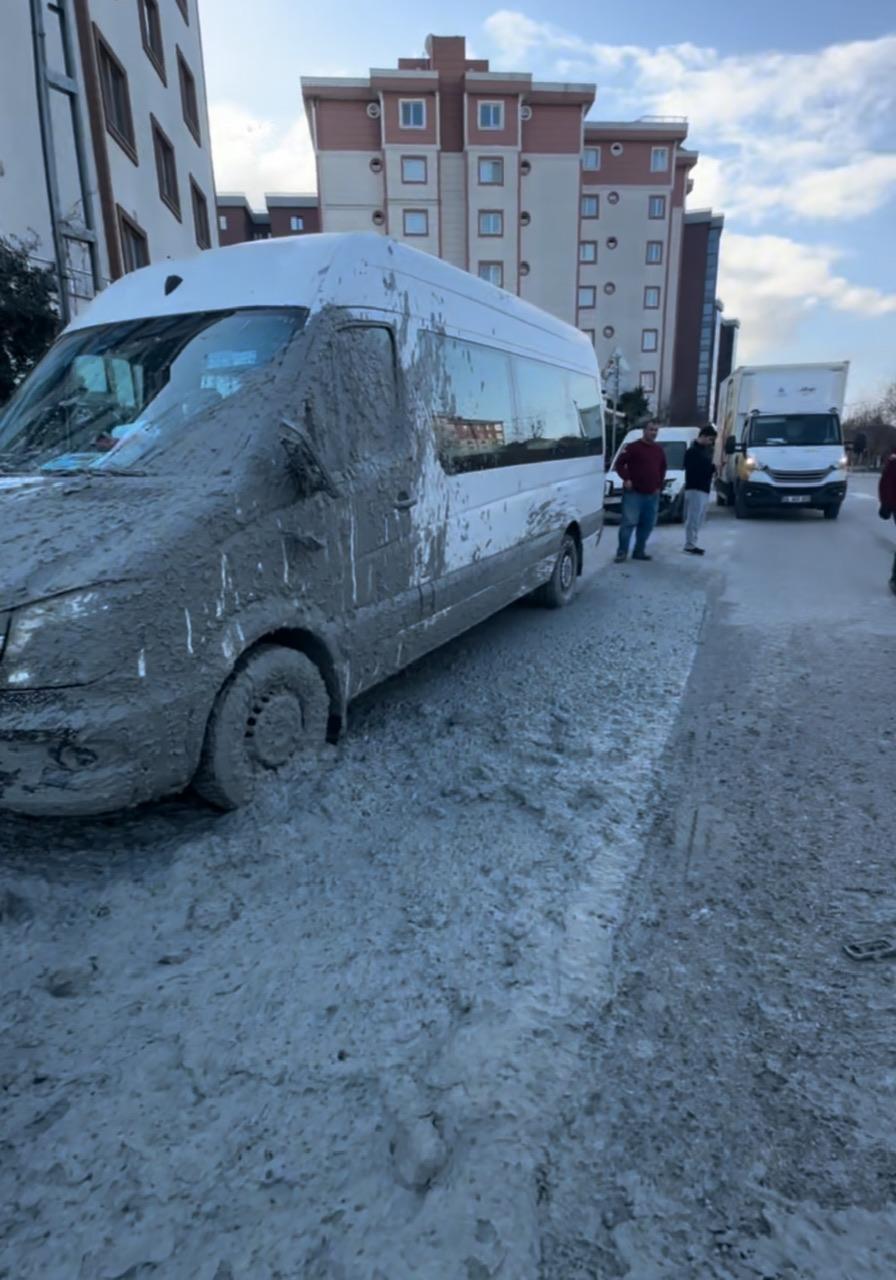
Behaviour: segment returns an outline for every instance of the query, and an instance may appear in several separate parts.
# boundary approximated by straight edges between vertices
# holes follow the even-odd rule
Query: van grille
[[[774,481],[781,483],[818,483],[826,479],[829,473],[829,468],[819,471],[779,471],[768,467],[768,473]]]

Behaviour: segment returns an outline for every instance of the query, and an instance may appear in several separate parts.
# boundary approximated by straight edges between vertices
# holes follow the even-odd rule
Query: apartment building
[[[61,282],[60,307],[66,319],[110,281],[151,261],[184,256],[218,243],[204,73],[197,0],[34,0],[5,4],[0,22],[0,73],[4,108],[0,122],[0,233],[32,243],[34,259],[52,268]]]
[[[302,91],[318,165],[321,227],[323,231],[379,230],[446,259],[524,297],[585,330],[593,339],[602,368],[619,352],[623,388],[641,381],[658,405],[671,396],[684,207],[697,154],[683,148],[688,126],[684,120],[648,119],[634,122],[594,123],[585,119],[595,100],[595,85],[542,82],[527,73],[490,71],[488,61],[466,58],[465,38],[429,36],[424,58],[399,58],[397,69],[374,69],[364,78],[302,78]]]
[[[737,365],[737,342],[739,334],[740,323],[738,319],[723,317],[719,326],[715,367],[715,392],[712,404],[712,420],[718,424],[718,413],[719,387]]]
[[[709,209],[685,213],[681,252],[681,278],[678,325],[672,393],[669,405],[671,421],[676,424],[699,424],[712,420],[715,400],[717,360],[722,307],[717,298],[720,241],[725,218]]]
[[[265,194],[265,210],[253,210],[246,196],[239,193],[221,193],[216,198],[216,206],[219,241],[222,246],[274,237],[311,234],[320,231],[320,211],[317,196],[312,194]]]

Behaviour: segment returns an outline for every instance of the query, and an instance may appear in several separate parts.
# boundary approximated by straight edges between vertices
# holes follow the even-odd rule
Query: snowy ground
[[[894,1149],[893,964],[855,972],[839,948],[851,936],[892,926],[892,638],[896,609],[885,591],[886,539],[859,481],[840,521],[748,521],[713,511],[703,563],[679,555],[680,528],[660,531],[653,565],[608,566],[612,529],[570,610],[511,609],[365,698],[320,773],[268,792],[253,811],[218,819],[180,802],[93,824],[0,821],[0,961],[3,971],[0,1275],[11,1280],[530,1280],[746,1278],[862,1280],[895,1275]]]
[[[704,607],[701,584],[669,579],[620,592],[607,570],[588,579],[574,607],[560,613],[515,607],[372,694],[355,711],[351,732],[316,776],[269,793],[254,811],[221,819],[170,805],[117,821],[76,825],[7,823],[6,887],[15,897],[2,936],[7,992],[3,1007],[7,1152],[0,1183],[14,1214],[2,1254],[10,1277],[142,1277],[153,1264],[165,1277],[378,1276],[535,1276],[540,1255],[535,1208],[548,1137],[564,1107],[578,1105],[578,1053],[612,988],[610,945],[648,816],[645,785],[675,721]]]

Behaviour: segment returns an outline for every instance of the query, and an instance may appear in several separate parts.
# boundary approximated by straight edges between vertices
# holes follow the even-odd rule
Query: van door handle
[[[405,491],[400,491],[394,503],[395,510],[409,510],[417,504],[417,499],[410,497]]]

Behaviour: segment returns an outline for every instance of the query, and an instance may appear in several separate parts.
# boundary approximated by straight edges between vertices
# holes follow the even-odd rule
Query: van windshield
[[[835,414],[794,414],[796,415],[769,416],[759,415],[751,420],[749,428],[748,444],[754,446],[798,446],[839,445],[842,439],[839,420]]]
[[[307,319],[307,308],[237,310],[143,319],[75,331],[61,338],[32,373],[0,416],[0,473],[108,472],[139,472],[141,460],[188,430],[199,417],[252,384],[259,371],[275,363]]]

